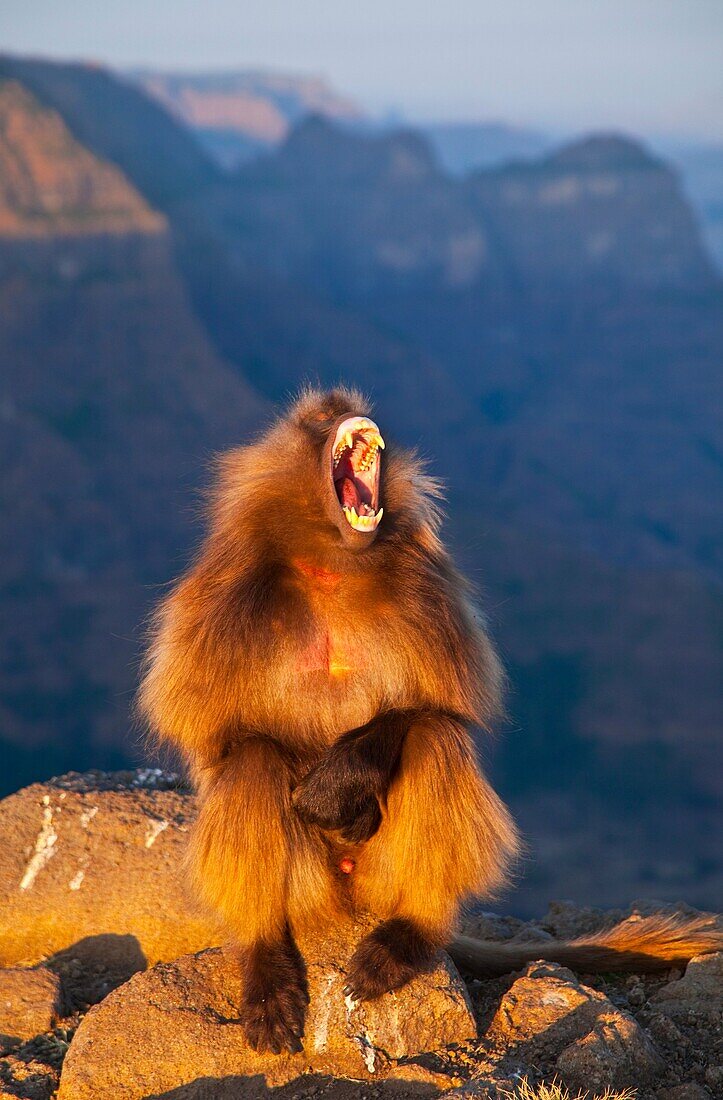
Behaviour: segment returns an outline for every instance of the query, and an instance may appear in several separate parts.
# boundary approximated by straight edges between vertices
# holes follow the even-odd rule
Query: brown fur
[[[479,771],[468,727],[489,727],[499,707],[501,669],[470,601],[470,593],[439,541],[438,485],[424,474],[415,456],[387,446],[382,465],[383,523],[360,552],[351,551],[328,503],[324,454],[335,425],[348,415],[369,415],[361,396],[339,389],[327,394],[307,393],[258,441],[224,455],[210,509],[210,532],[193,566],[161,604],[155,620],[139,704],[157,738],[180,750],[198,787],[201,809],[189,850],[189,869],[199,894],[223,918],[245,961],[248,990],[242,1016],[250,1040],[261,1049],[291,1049],[299,1035],[300,971],[292,1000],[283,998],[295,965],[292,935],[348,913],[370,912],[383,922],[358,950],[350,972],[350,992],[372,997],[409,979],[450,935],[461,901],[499,887],[518,843],[510,817]],[[338,873],[340,855],[352,853],[357,868],[348,880]]]

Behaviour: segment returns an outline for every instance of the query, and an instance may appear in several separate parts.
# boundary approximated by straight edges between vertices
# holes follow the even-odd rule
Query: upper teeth
[[[374,530],[378,525],[383,515],[383,507],[376,514],[368,515],[358,515],[354,507],[344,507],[344,512],[348,521],[356,530],[365,531]]]
[[[341,425],[338,431],[333,454],[333,464],[336,469],[346,450],[353,452],[359,444],[366,449],[362,457],[359,469],[364,470],[369,469],[376,455],[378,449],[384,449],[385,444],[376,424],[368,419],[361,417],[350,418]],[[355,434],[359,435],[360,439],[355,442]]]

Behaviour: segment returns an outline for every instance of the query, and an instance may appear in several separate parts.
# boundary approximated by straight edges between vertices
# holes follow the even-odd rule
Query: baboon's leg
[[[200,790],[201,808],[189,851],[190,868],[200,896],[222,917],[240,951],[245,981],[240,1015],[248,1040],[257,1050],[299,1050],[308,998],[303,962],[294,941],[292,930],[305,922],[310,913],[326,915],[333,906],[331,879],[323,844],[316,832],[301,823],[290,807],[294,768],[280,746],[272,740],[255,736],[239,742],[226,757],[206,771]]]
[[[517,847],[516,830],[506,809],[479,772],[472,742],[464,725],[445,715],[422,717],[412,724],[405,739],[399,768],[390,787],[382,825],[360,853],[354,877],[357,902],[384,919],[360,944],[350,964],[349,991],[356,999],[370,999],[404,984],[428,964],[436,949],[447,941],[462,901],[468,896],[491,891],[504,880],[506,868]]]

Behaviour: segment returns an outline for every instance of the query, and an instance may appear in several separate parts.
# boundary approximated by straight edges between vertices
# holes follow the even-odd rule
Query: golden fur
[[[354,548],[333,487],[328,459],[335,426],[351,415],[369,415],[363,398],[351,391],[308,392],[258,440],[223,456],[211,504],[209,532],[195,562],[157,609],[139,706],[158,739],[180,750],[199,791],[200,813],[189,847],[189,870],[200,897],[222,916],[246,966],[245,1003],[240,1012],[250,1041],[260,1049],[298,1049],[307,999],[303,968],[293,937],[300,931],[362,911],[382,922],[359,946],[350,965],[350,989],[355,996],[372,997],[407,982],[452,935],[460,904],[470,896],[490,893],[503,883],[518,842],[509,814],[480,772],[469,729],[489,728],[499,708],[502,671],[465,585],[439,540],[438,488],[413,455],[387,447],[382,468],[383,521],[375,535]],[[636,928],[567,945],[485,945],[462,937],[455,941],[456,956],[473,970],[503,972],[537,956],[608,964],[615,951],[635,961],[678,957],[706,947],[699,930],[668,936],[664,925],[641,922]],[[340,874],[340,861],[354,857],[353,875]]]
[[[466,722],[489,727],[498,709],[501,678],[499,663],[470,603],[468,590],[439,541],[438,487],[412,455],[387,447],[383,470],[384,519],[375,542],[364,554],[351,554],[330,537],[318,491],[317,415],[326,406],[332,418],[347,412],[368,413],[360,395],[337,390],[329,395],[307,394],[257,442],[230,452],[220,460],[218,485],[211,502],[209,535],[195,563],[158,609],[140,704],[156,736],[180,749],[199,788],[202,808],[191,849],[190,866],[201,895],[221,914],[240,943],[276,932],[287,918],[295,928],[310,918],[315,922],[344,902],[334,882],[334,848],[322,834],[296,820],[290,801],[291,788],[340,734],[363,725],[381,711],[417,707],[446,715],[438,722],[423,718],[410,731],[379,831],[358,855],[353,904],[384,916],[397,912],[413,915],[441,941],[447,936],[462,898],[499,887],[517,844],[507,812],[479,772]],[[293,471],[293,492],[279,475],[280,465]]]

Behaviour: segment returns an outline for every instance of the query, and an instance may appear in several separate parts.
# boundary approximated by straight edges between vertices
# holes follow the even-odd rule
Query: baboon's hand
[[[374,789],[374,778],[361,760],[356,759],[353,753],[341,753],[332,749],[322,760],[298,785],[293,792],[292,801],[297,813],[305,822],[317,825],[325,830],[340,832],[344,840],[353,844],[361,844],[372,837],[381,823],[381,812],[378,799]]]

